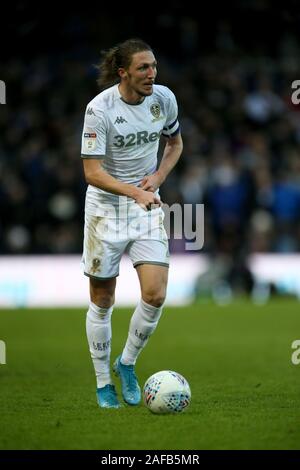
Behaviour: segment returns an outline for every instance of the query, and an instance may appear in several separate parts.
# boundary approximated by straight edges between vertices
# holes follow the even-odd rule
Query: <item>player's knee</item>
[[[115,279],[105,281],[101,281],[92,279],[90,279],[90,293],[91,301],[98,306],[104,308],[108,308],[112,306],[114,302],[115,298],[115,283],[116,283]]]
[[[163,291],[154,291],[150,290],[143,293],[143,300],[148,304],[158,308],[162,306],[165,300],[165,292]]]
[[[98,306],[104,308],[108,308],[112,306],[114,302],[114,295],[106,294],[101,293],[101,294],[94,293],[91,297],[91,301]]]

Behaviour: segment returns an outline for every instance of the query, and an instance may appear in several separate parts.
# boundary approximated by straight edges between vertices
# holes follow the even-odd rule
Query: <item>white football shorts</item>
[[[118,218],[114,217],[96,216],[85,213],[84,240],[82,263],[84,274],[90,277],[101,279],[106,279],[115,277],[119,275],[119,266],[121,258],[124,253],[128,254],[132,262],[134,267],[141,264],[155,264],[169,267],[169,251],[167,235],[163,224],[164,212],[160,207],[147,212],[140,208],[134,217]]]

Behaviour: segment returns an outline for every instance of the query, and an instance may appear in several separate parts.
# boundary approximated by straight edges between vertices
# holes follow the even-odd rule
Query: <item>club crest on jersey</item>
[[[152,122],[158,121],[158,120],[162,119],[162,116],[160,116],[161,108],[159,103],[153,103],[150,107],[150,111],[151,113],[154,117],[154,119],[152,119]]]

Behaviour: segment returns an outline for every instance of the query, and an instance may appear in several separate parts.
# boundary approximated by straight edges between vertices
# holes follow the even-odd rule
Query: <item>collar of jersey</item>
[[[119,90],[119,84],[117,84],[116,87],[117,93],[120,99],[126,104],[130,106],[138,106],[144,103],[144,102],[146,98],[145,96],[143,100],[144,101],[142,101],[138,103],[130,103],[125,100],[122,96]]]

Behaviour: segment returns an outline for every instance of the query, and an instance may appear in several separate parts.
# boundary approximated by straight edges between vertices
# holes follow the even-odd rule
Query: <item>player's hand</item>
[[[153,192],[146,191],[144,190],[140,190],[135,198],[136,203],[140,205],[145,211],[148,211],[155,208],[163,206],[161,201],[158,197],[154,196]]]
[[[157,172],[156,172],[152,175],[148,175],[144,177],[140,185],[141,189],[142,189],[146,191],[155,192],[159,187],[163,181],[163,180],[159,173]]]

